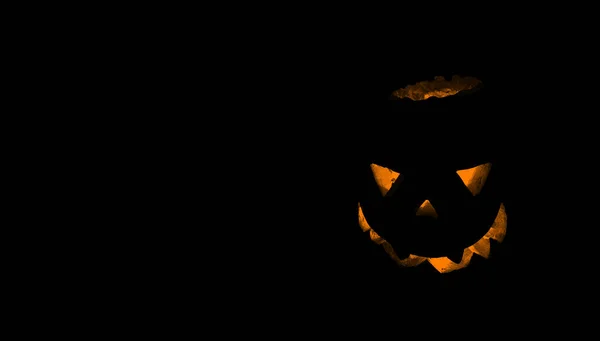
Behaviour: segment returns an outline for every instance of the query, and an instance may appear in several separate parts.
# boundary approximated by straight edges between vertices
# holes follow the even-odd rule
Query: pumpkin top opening
[[[454,95],[462,91],[473,89],[481,85],[482,82],[476,78],[472,77],[461,77],[457,75],[453,75],[451,80],[446,80],[444,77],[440,76],[435,77],[433,81],[423,81],[413,85],[409,85],[404,88],[396,90],[392,93],[392,97],[401,99],[406,98],[412,99],[414,101],[426,100],[431,97],[441,98]]]

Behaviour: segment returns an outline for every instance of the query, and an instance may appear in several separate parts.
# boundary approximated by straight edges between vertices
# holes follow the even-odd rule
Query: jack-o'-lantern
[[[490,240],[501,243],[506,235],[507,217],[505,208],[498,193],[501,185],[493,162],[476,162],[482,159],[466,161],[462,160],[455,162],[408,162],[404,168],[402,161],[389,165],[373,162],[363,167],[362,175],[365,180],[358,206],[359,225],[363,232],[368,233],[371,240],[378,245],[401,267],[414,267],[429,264],[442,274],[468,267],[473,257],[489,258],[492,252]],[[441,98],[476,88],[481,84],[477,79],[454,77],[451,82],[438,77],[432,82],[423,82],[394,92],[392,96],[398,98],[409,98],[415,101],[426,100],[432,97]]]

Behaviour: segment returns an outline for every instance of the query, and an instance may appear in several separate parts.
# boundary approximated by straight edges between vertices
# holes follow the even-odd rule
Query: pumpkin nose
[[[425,200],[425,201],[419,208],[416,213],[417,216],[431,217],[437,219],[438,215],[435,209],[429,200]]]

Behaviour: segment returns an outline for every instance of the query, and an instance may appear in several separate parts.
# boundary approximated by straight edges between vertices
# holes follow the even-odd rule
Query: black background
[[[85,288],[78,303],[88,305],[84,298],[117,299],[110,313],[118,312],[124,303],[160,316],[173,313],[178,321],[198,321],[196,311],[231,322],[219,331],[239,330],[237,317],[252,323],[264,309],[279,320],[303,322],[313,314],[325,316],[328,323],[340,316],[328,313],[323,306],[358,308],[364,312],[347,321],[371,325],[372,320],[440,298],[474,298],[496,311],[507,309],[516,316],[523,304],[564,309],[561,303],[574,303],[578,312],[593,300],[587,289],[596,287],[597,180],[596,151],[597,75],[594,40],[578,39],[588,30],[576,27],[567,32],[571,17],[521,12],[522,8],[503,10],[520,15],[517,25],[512,15],[499,17],[493,8],[473,23],[471,14],[447,15],[440,22],[425,17],[421,23],[407,23],[416,11],[392,12],[386,30],[361,19],[363,15],[325,17],[326,24],[314,25],[312,13],[292,22],[283,14],[274,22],[246,13],[213,22],[198,17],[182,19],[180,10],[168,21],[160,15],[147,17],[151,25],[134,24],[135,36],[117,28],[106,49],[94,45],[75,67],[76,80],[65,79],[85,95],[62,92],[77,110],[68,128],[86,136],[94,131],[94,149],[85,148],[67,156],[78,165],[62,173],[81,176],[76,194],[67,193],[82,209],[63,204],[67,216],[76,211],[73,232],[63,239],[65,260],[50,264],[51,275],[31,283],[63,282],[66,277],[54,269],[63,268],[72,280],[61,289]],[[399,268],[357,226],[357,186],[359,171],[374,153],[387,153],[377,141],[382,137],[418,158],[420,148],[443,144],[468,154],[472,145],[502,160],[508,228],[504,243],[492,246],[491,258],[443,276],[425,266],[407,270]],[[480,78],[485,86],[482,99],[433,100],[408,110],[390,104],[389,97],[393,90],[438,76],[450,77],[455,74]],[[477,120],[470,121],[469,131],[451,127],[466,106]],[[61,218],[54,229],[40,223],[45,232],[60,236]],[[428,306],[426,318],[442,316],[436,306]],[[482,146],[470,139],[473,131],[490,143]],[[47,243],[51,250],[37,258],[43,260],[58,249],[55,243]],[[367,301],[385,308],[366,310],[360,306]],[[92,162],[82,167],[81,156],[92,155]],[[407,331],[397,320],[390,331]],[[80,145],[81,138],[68,139],[69,146]],[[82,53],[77,41],[66,44]],[[80,79],[94,83],[97,89],[88,88]],[[533,21],[541,17],[554,28]],[[344,17],[352,29],[336,22]],[[86,200],[78,193],[91,194],[94,200]],[[92,111],[90,123],[79,124]],[[486,308],[472,309],[473,317]],[[81,256],[91,250],[91,259]],[[382,132],[382,121],[390,125]]]
[[[381,297],[415,299],[432,292],[448,297],[477,296],[494,291],[496,300],[546,299],[549,294],[569,299],[590,283],[588,266],[595,248],[580,246],[595,240],[590,233],[593,222],[593,189],[593,145],[589,142],[594,126],[581,121],[589,112],[588,103],[577,89],[590,71],[583,66],[562,60],[555,54],[556,44],[547,49],[514,43],[506,45],[482,44],[476,36],[462,35],[442,46],[432,42],[416,47],[389,41],[318,39],[304,43],[267,41],[265,47],[248,38],[222,55],[215,80],[202,78],[212,66],[197,62],[194,79],[172,84],[173,99],[165,107],[179,118],[169,135],[177,148],[165,150],[169,167],[180,173],[169,178],[177,194],[166,197],[175,210],[166,217],[167,226],[175,226],[177,233],[160,255],[174,260],[163,264],[172,281],[193,287],[210,284],[241,301],[281,298],[280,304],[321,303],[334,298],[348,299]],[[482,150],[502,159],[508,227],[506,240],[497,248],[493,247],[490,259],[443,276],[424,267],[405,271],[397,266],[357,227],[357,181],[360,167],[367,163],[371,153],[382,151],[376,139],[383,137],[398,144],[418,158],[418,148],[442,143],[460,151]],[[437,76],[450,77],[455,74],[476,77],[484,82],[483,96],[476,101],[467,97],[404,110],[389,103],[391,91]],[[475,120],[469,122],[469,131],[451,127],[466,106]],[[489,144],[482,145],[470,139],[472,131]],[[390,123],[388,129],[381,131],[381,120]],[[200,91],[195,82],[206,86]],[[424,142],[421,134],[431,137]]]
[[[479,55],[473,50],[460,50],[460,58],[441,55],[436,58],[408,57],[400,54],[386,55],[371,69],[359,69],[356,78],[337,74],[327,86],[305,84],[319,101],[308,100],[297,107],[304,110],[311,135],[291,133],[303,143],[304,151],[293,174],[302,185],[299,193],[287,192],[291,204],[297,200],[308,204],[292,217],[291,236],[284,245],[295,256],[285,259],[290,268],[280,265],[276,268],[294,273],[315,286],[315,290],[329,292],[352,292],[368,286],[374,295],[403,297],[405,292],[414,292],[414,297],[431,291],[450,297],[463,295],[477,297],[487,292],[496,292],[496,299],[518,300],[521,296],[542,297],[549,291],[556,294],[573,295],[566,287],[582,285],[571,277],[586,273],[575,270],[583,266],[585,249],[577,245],[583,241],[579,236],[581,214],[569,213],[580,204],[573,201],[579,189],[564,182],[578,158],[558,132],[571,130],[571,122],[564,119],[567,112],[576,112],[577,103],[561,100],[548,90],[547,84],[564,81],[564,77],[541,67],[532,67],[527,57],[517,64],[502,64],[493,59],[471,57]],[[505,204],[509,222],[507,237],[499,248],[493,248],[491,258],[454,273],[441,275],[427,267],[405,270],[399,268],[361,232],[356,221],[356,201],[351,170],[364,164],[370,152],[381,152],[381,145],[375,142],[383,136],[386,141],[394,141],[418,159],[418,148],[434,148],[436,143],[448,144],[467,154],[482,151],[502,160],[504,170]],[[407,112],[389,102],[390,91],[438,76],[450,77],[455,74],[476,77],[484,82],[483,95],[476,100],[468,97],[445,101],[424,109],[413,107]],[[465,129],[455,126],[465,109],[474,118],[468,125],[481,140],[474,140]],[[381,116],[391,124],[385,131],[381,131]],[[422,134],[428,134],[428,141],[423,141]],[[292,288],[299,283],[290,281]]]
[[[231,166],[214,168],[215,174],[198,178],[198,202],[204,201],[204,191],[219,184],[218,179],[234,179],[231,187],[218,187],[208,200],[220,206],[218,210],[211,209],[206,217],[220,228],[198,230],[203,246],[195,246],[193,237],[183,243],[192,243],[182,258],[189,262],[200,258],[204,271],[213,268],[231,289],[250,300],[257,291],[267,295],[281,295],[292,301],[351,296],[357,293],[388,297],[401,297],[409,291],[411,299],[430,291],[448,297],[478,297],[486,292],[496,291],[496,299],[520,300],[522,296],[544,298],[548,291],[568,297],[574,293],[563,288],[588,283],[573,279],[587,274],[584,264],[590,249],[578,246],[586,240],[580,236],[588,224],[584,224],[586,200],[579,199],[582,187],[572,187],[573,176],[583,176],[578,154],[572,152],[573,141],[564,137],[580,128],[571,124],[579,104],[567,98],[560,100],[545,86],[551,82],[569,82],[542,68],[530,68],[530,64],[500,65],[489,59],[470,59],[471,51],[462,58],[426,58],[384,55],[384,60],[367,59],[355,64],[328,56],[303,64],[296,61],[268,67],[288,71],[265,76],[264,69],[251,70],[232,79],[221,108],[225,108],[228,148],[227,152],[212,146],[209,130],[204,130],[198,138],[210,140],[189,144],[201,146],[201,158],[205,165],[220,162]],[[493,247],[491,259],[473,264],[466,269],[442,275],[425,266],[406,271],[396,266],[359,228],[357,222],[357,185],[359,169],[373,152],[381,152],[377,139],[382,136],[388,141],[396,141],[418,159],[418,148],[434,148],[436,144],[450,145],[461,154],[482,151],[502,160],[505,203],[509,224],[506,238],[499,248]],[[483,81],[482,97],[441,101],[433,107],[405,111],[390,104],[389,96],[393,90],[438,76],[450,77],[454,74],[477,77]],[[469,122],[469,131],[454,127],[465,106],[475,119]],[[381,117],[403,123],[381,132]],[[184,201],[183,206],[195,213],[194,201]],[[479,137],[475,141],[469,135],[473,130]],[[429,140],[423,141],[422,134],[429,134]]]

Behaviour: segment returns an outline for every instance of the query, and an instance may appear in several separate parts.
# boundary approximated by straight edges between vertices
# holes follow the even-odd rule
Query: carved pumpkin
[[[361,197],[358,207],[359,225],[363,232],[368,233],[371,240],[378,245],[401,267],[413,267],[428,263],[441,273],[447,273],[467,267],[475,255],[487,259],[491,253],[491,240],[501,243],[506,235],[507,223],[506,210],[497,193],[500,186],[491,161],[466,168],[459,162],[451,166],[436,164],[413,165],[400,170],[373,163],[364,168],[363,175],[369,178],[365,184],[367,188]],[[454,77],[451,82],[438,77],[432,82],[423,82],[396,91],[391,95],[396,98],[409,98],[416,101],[436,97],[441,98],[476,88],[481,85],[477,79]]]

